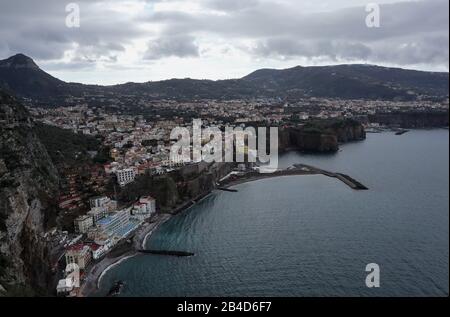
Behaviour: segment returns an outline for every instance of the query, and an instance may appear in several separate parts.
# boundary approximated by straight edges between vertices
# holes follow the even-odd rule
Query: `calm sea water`
[[[192,251],[197,255],[189,258],[178,258],[158,256],[139,256],[126,261],[107,272],[102,280],[100,294],[104,295],[116,280],[124,280],[126,285],[121,296],[439,296],[449,294],[449,154],[449,134],[447,130],[414,131],[398,137],[391,133],[369,134],[367,141],[342,145],[342,151],[334,155],[309,155],[290,153],[281,157],[281,165],[287,167],[295,163],[307,163],[334,171],[347,173],[369,187],[370,191],[354,191],[338,181],[322,176],[298,176],[269,179],[235,186],[239,193],[216,192],[193,208],[164,224],[148,242],[148,247]],[[381,288],[371,290],[365,286],[366,264],[375,262],[381,268]]]

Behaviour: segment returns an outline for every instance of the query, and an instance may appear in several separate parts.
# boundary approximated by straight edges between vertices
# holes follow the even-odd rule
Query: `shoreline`
[[[126,246],[122,253],[115,257],[109,258],[107,256],[92,266],[86,273],[86,280],[80,289],[80,295],[83,297],[89,297],[94,296],[99,289],[100,283],[105,274],[114,267],[133,257],[140,255],[138,252],[139,249],[144,249],[148,240],[161,225],[173,217],[191,208],[204,199],[211,195],[213,191],[219,189],[215,188],[189,201],[174,208],[167,213],[157,214],[155,222],[146,223],[140,227],[132,237],[133,240],[131,244]],[[224,188],[230,188],[241,184],[253,182],[266,179],[291,176],[320,175],[325,175],[319,171],[321,170],[308,166],[301,165],[301,167],[293,167],[286,169],[278,170],[273,173],[264,174],[255,172],[236,176],[232,175],[221,182],[217,182],[217,186]]]
[[[120,259],[113,263],[103,270],[97,279],[96,284],[96,289],[98,290],[102,279],[107,272],[111,269],[123,262],[138,255],[137,252],[136,254],[125,256],[120,258]]]
[[[138,251],[140,248],[144,248],[145,244],[150,236],[154,233],[159,226],[171,218],[174,215],[168,214],[158,214],[156,221],[150,223],[146,223],[137,230],[133,237],[133,243],[126,245],[123,251],[118,255],[114,257],[108,257],[108,255],[95,264],[87,270],[85,281],[81,287],[79,293],[81,297],[93,297],[99,289],[101,280],[108,271],[119,264],[129,259],[139,255]]]
[[[80,289],[79,296],[84,297],[93,297],[99,289],[101,280],[108,271],[127,260],[139,255],[137,249],[144,249],[148,240],[161,225],[176,215],[188,210],[197,203],[208,197],[213,191],[212,190],[192,200],[176,207],[169,212],[171,213],[158,214],[156,215],[157,219],[154,223],[147,223],[137,230],[133,238],[133,243],[127,248],[128,250],[117,256],[110,258],[107,256],[89,268],[86,274],[86,279]],[[243,178],[236,182],[232,182],[222,186],[227,187],[234,186],[246,182],[254,181],[259,179],[247,178]]]

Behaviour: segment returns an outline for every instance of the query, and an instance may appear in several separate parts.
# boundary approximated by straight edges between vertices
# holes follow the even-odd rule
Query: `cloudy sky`
[[[434,71],[449,71],[449,0],[422,0],[418,1],[396,0],[209,0],[0,0],[0,60],[18,52],[29,55],[45,70],[63,80],[87,83],[112,84],[130,81],[138,82],[174,78],[224,79],[241,77],[259,68],[285,68],[299,66],[351,63],[366,63]],[[366,27],[366,4],[374,2],[380,5],[380,28]],[[66,27],[66,6],[70,3],[77,3],[80,8],[80,28]]]

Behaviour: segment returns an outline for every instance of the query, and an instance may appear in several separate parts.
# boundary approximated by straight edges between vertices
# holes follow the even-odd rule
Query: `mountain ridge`
[[[307,97],[319,97],[345,99],[394,100],[415,100],[424,96],[431,98],[444,99],[448,96],[449,72],[428,72],[362,64],[348,64],[325,66],[297,66],[285,69],[277,69],[265,68],[257,70],[241,78],[220,80],[192,79],[188,78],[136,83],[132,82],[107,86],[65,82],[52,76],[44,71],[29,57],[23,54],[18,54],[0,61],[0,87],[15,93],[19,96],[43,102],[52,102],[63,99],[69,96],[79,97],[88,94],[95,95],[110,94],[145,95],[151,99],[174,99],[181,100],[257,98],[262,97],[292,99]]]

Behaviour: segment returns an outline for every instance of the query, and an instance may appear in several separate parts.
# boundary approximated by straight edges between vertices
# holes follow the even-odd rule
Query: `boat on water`
[[[118,281],[114,283],[114,284],[111,288],[107,295],[109,297],[111,297],[116,296],[120,294],[124,286],[125,285],[123,281]]]
[[[394,134],[398,135],[402,135],[410,131],[408,130],[399,130]]]

